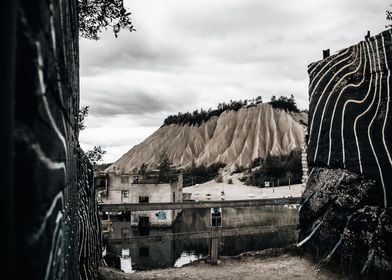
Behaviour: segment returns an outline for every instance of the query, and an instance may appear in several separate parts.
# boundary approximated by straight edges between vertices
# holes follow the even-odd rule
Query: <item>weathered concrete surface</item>
[[[359,278],[390,279],[392,275],[392,212],[391,208],[392,198],[392,103],[390,73],[392,58],[392,30],[387,30],[321,61],[310,65],[309,71],[310,81],[310,99],[308,161],[311,170],[300,210],[300,232],[298,245],[304,248],[317,259],[349,272]]]
[[[14,222],[12,246],[14,255],[13,279],[24,279],[28,274],[30,279],[96,279],[100,252],[100,231],[92,179],[92,168],[78,144],[78,134],[77,117],[79,105],[79,66],[77,1],[64,1],[24,0],[19,2],[17,13],[16,50],[13,62],[15,69],[15,88],[11,95],[15,108],[14,118],[15,124],[13,136],[14,143],[13,158],[13,212]]]

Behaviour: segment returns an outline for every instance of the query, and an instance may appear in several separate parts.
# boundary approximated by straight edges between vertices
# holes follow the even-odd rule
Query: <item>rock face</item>
[[[310,65],[309,69],[310,81],[310,93],[308,161],[311,170],[300,210],[300,232],[298,245],[303,247],[317,258],[338,266],[361,277],[376,279],[390,278],[392,274],[392,211],[390,207],[392,202],[392,163],[391,159],[392,141],[392,120],[390,71],[392,59],[391,30],[387,30],[356,45],[342,51],[337,54]]]
[[[128,173],[145,163],[153,167],[158,164],[160,155],[165,151],[175,166],[186,166],[191,164],[194,158],[196,165],[205,164],[209,165],[215,162],[221,162],[231,165],[237,164],[246,165],[259,156],[264,157],[269,153],[273,155],[288,154],[292,149],[300,148],[304,133],[301,125],[294,118],[307,124],[307,114],[303,113],[292,116],[281,110],[274,109],[268,104],[261,104],[252,107],[242,108],[238,111],[225,111],[218,117],[214,117],[198,126],[181,125],[173,124],[162,127],[140,144],[132,148],[111,166],[107,170],[116,170],[124,173]]]
[[[13,179],[12,190],[13,203],[12,212],[13,221],[3,227],[10,227],[12,234],[12,251],[12,279],[24,279],[27,274],[30,279],[96,279],[99,261],[101,256],[100,229],[92,175],[92,167],[78,144],[78,128],[77,119],[79,104],[78,16],[77,9],[78,1],[27,1],[18,1],[18,9],[14,19],[18,23],[14,35],[16,39],[16,51],[10,59],[14,64],[15,74],[14,89],[9,95],[15,107],[15,112],[11,116],[15,124],[13,134],[13,145],[9,146],[13,153],[11,175]]]

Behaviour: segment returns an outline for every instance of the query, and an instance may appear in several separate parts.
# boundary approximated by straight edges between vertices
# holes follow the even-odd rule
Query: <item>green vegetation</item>
[[[215,177],[215,181],[218,183],[223,183],[223,176],[220,174],[219,174]]]
[[[175,172],[175,170],[172,163],[169,159],[165,151],[160,156],[158,167],[159,172],[158,170],[159,181],[162,182],[169,181],[174,177],[173,175]],[[143,163],[141,167],[139,170],[140,171],[144,171],[142,170],[143,166]]]
[[[171,115],[167,117],[164,121],[164,126],[172,124],[180,124],[199,125],[203,122],[207,121],[211,118],[215,116],[219,117],[224,111],[229,110],[237,111],[243,107],[251,104],[255,104],[262,103],[261,97],[256,98],[259,101],[253,101],[253,103],[249,100],[230,101],[230,103],[219,103],[216,109],[208,109],[207,111],[202,109],[200,111],[196,110],[192,113],[189,112],[185,113],[179,113],[176,115]]]
[[[165,152],[160,155],[160,160],[156,170],[152,170],[144,163],[137,169],[136,167],[133,171],[133,174],[143,175],[141,182],[146,183],[166,183],[178,180],[177,179],[178,173],[182,171],[175,168]],[[225,164],[218,162],[219,163],[214,163],[209,166],[202,165],[197,167],[194,161],[193,161],[191,166],[186,168],[182,170],[183,174],[183,180],[184,186],[191,186],[191,185],[204,183],[218,177],[219,170],[225,166]]]
[[[88,158],[93,165],[95,170],[95,167],[98,163],[99,162],[103,160],[103,157],[105,153],[106,155],[106,151],[99,146],[93,146],[95,147],[91,150],[86,151],[85,153]],[[89,111],[89,106],[85,106],[80,108],[78,113],[77,124],[79,131],[83,131],[86,127],[85,120],[87,118]]]
[[[274,156],[268,155],[265,160],[259,158],[253,161],[253,167],[259,166],[260,167],[252,171],[251,169],[248,170],[247,175],[240,179],[247,185],[264,187],[265,182],[270,182],[275,186],[279,185],[283,185],[296,184],[301,183],[302,175],[301,152],[300,148],[292,151],[289,155],[278,156]]]
[[[273,108],[285,110],[287,112],[291,112],[298,113],[299,111],[298,107],[297,107],[295,99],[293,95],[292,94],[289,98],[285,96],[282,96],[278,98],[277,100],[275,96],[272,96],[271,101],[268,103],[271,104]]]
[[[224,164],[220,162],[211,164],[210,166],[201,165],[197,167],[196,166],[194,162],[191,163],[193,164],[189,167],[184,169],[183,172],[184,186],[189,186],[197,184],[201,184],[211,180],[217,178],[220,169],[226,166]]]
[[[90,106],[84,106],[79,109],[78,116],[78,126],[80,132],[86,128],[85,120],[88,115],[89,107]]]
[[[123,0],[78,0],[79,31],[81,37],[96,40],[100,39],[98,35],[103,30],[111,27],[116,38],[121,29],[126,29],[131,32],[135,30],[130,18],[131,13],[126,10],[124,6]]]
[[[242,173],[247,170],[247,167],[246,167],[242,165],[238,165],[238,163],[236,163],[234,167],[234,171],[231,174],[231,175],[237,173]]]
[[[99,162],[103,160],[103,157],[105,153],[106,155],[106,151],[101,148],[101,146],[93,146],[95,147],[91,150],[86,151],[86,153],[85,153],[87,157],[94,166]]]
[[[229,103],[219,103],[216,109],[208,109],[207,111],[202,109],[193,111],[192,113],[188,112],[184,113],[180,113],[180,112],[176,115],[169,115],[164,121],[163,127],[172,124],[186,125],[184,124],[193,125],[199,125],[202,123],[207,121],[214,116],[219,117],[223,112],[228,110],[237,111],[242,108],[246,107],[252,107],[257,105],[263,103],[260,95],[256,99],[248,99],[236,101],[231,100]],[[267,102],[275,108],[281,109],[287,111],[295,112],[299,112],[293,95],[289,96],[291,97],[282,96],[278,99],[274,96],[272,97],[270,102]]]
[[[178,172],[168,157],[167,152],[161,153],[159,162],[157,168],[157,170],[153,170],[149,169],[148,165],[144,163],[138,169],[134,169],[132,173],[138,174],[143,176],[142,182],[147,183],[169,183],[177,180],[178,176]]]

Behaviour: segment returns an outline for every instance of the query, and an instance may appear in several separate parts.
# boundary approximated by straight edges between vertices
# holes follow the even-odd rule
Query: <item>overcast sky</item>
[[[272,95],[294,95],[300,108],[307,108],[308,84],[307,65],[321,59],[323,49],[330,48],[332,53],[359,42],[369,29],[373,35],[385,29],[385,12],[388,0],[199,0],[195,1],[177,0],[131,0],[125,2],[137,32],[122,31],[116,39],[111,32],[104,32],[100,41],[80,39],[81,87],[81,105],[90,107],[86,129],[80,133],[80,141],[83,149],[87,150],[99,144],[107,151],[104,162],[113,162],[131,148],[142,141],[162,125],[164,119],[167,115],[203,108],[215,108],[219,102],[262,96],[264,101],[268,101]]]

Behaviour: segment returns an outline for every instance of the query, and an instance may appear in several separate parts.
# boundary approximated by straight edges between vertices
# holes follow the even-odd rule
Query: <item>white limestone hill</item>
[[[263,103],[256,106],[242,108],[237,111],[229,110],[225,111],[218,117],[213,117],[199,125],[185,125],[171,124],[160,128],[141,143],[133,147],[119,159],[106,169],[106,171],[115,171],[119,173],[131,173],[134,168],[138,168],[144,163],[153,168],[157,166],[161,154],[165,152],[176,167],[189,166],[195,160],[196,165],[209,165],[216,162],[224,162],[228,167],[236,165],[246,165],[259,156],[264,158],[269,153],[273,155],[289,154],[292,149],[300,148],[304,137],[304,127],[307,123],[307,113],[302,113],[289,115],[285,111],[272,108],[270,104]]]

